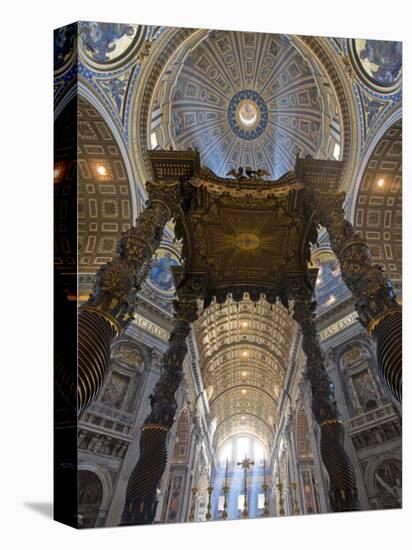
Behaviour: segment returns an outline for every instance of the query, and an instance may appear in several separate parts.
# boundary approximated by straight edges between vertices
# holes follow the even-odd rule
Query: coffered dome
[[[265,169],[276,179],[293,168],[297,153],[330,159],[340,141],[340,117],[330,85],[321,68],[305,55],[305,47],[295,38],[279,35],[218,31],[211,31],[203,37],[171,66],[158,91],[152,112],[152,128],[157,132],[156,141],[163,146],[172,146],[177,149],[195,148],[200,152],[202,163],[219,175],[225,175],[230,170],[239,166]]]

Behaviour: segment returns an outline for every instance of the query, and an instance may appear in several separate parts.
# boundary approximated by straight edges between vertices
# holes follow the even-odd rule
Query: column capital
[[[184,322],[190,325],[197,319],[198,315],[198,306],[197,302],[196,297],[188,295],[180,295],[179,299],[174,301],[175,315],[176,320]]]
[[[304,193],[304,202],[307,212],[310,212],[313,217],[315,222],[325,226],[325,221],[330,212],[338,210],[343,212],[343,204],[346,196],[344,192],[320,190],[313,187],[306,187]]]
[[[93,292],[83,307],[91,308],[110,317],[122,327],[128,324],[133,318],[137,293],[149,272],[153,255],[160,243],[164,228],[170,216],[170,211],[164,204],[156,203],[147,207],[141,214],[137,220],[135,226],[131,227],[119,240],[115,258],[100,268],[96,275]]]
[[[175,217],[178,213],[183,199],[182,190],[182,185],[180,181],[149,181],[145,183],[148,194],[148,206],[153,206],[157,203],[163,205],[169,211],[169,218]]]

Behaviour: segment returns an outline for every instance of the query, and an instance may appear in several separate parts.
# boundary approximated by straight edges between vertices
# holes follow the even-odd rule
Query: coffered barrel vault
[[[277,422],[277,407],[287,367],[294,328],[294,324],[287,310],[280,303],[272,306],[263,299],[255,304],[247,297],[238,303],[229,298],[223,305],[213,303],[206,309],[196,324],[196,332],[201,352],[201,367],[204,380],[210,399],[211,414],[217,421],[214,443],[216,450],[232,435],[249,434],[258,437],[269,450],[271,446]]]
[[[121,234],[128,230],[133,222],[132,192],[125,164],[118,144],[115,139],[111,130],[96,109],[84,98],[79,97],[78,104],[78,133],[77,140],[79,152],[78,157],[78,229],[80,250],[79,251],[79,271],[93,274],[99,267],[112,259],[115,254],[117,242]]]
[[[355,228],[368,243],[375,261],[383,266],[391,280],[400,281],[402,272],[402,241],[401,237],[402,225],[402,121],[398,121],[386,131],[372,153],[362,177],[356,207]]]

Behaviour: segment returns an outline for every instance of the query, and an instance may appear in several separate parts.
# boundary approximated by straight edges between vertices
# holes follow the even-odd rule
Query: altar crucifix
[[[248,518],[248,512],[247,491],[247,471],[254,465],[254,461],[251,461],[245,454],[245,458],[242,462],[238,462],[237,465],[242,467],[244,471],[244,499],[243,510],[242,514],[244,518]]]

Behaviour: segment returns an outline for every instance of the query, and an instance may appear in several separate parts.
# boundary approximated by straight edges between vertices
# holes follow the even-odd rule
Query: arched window
[[[218,462],[225,466],[226,462],[226,458],[230,464],[230,462],[241,462],[246,456],[252,460],[257,464],[262,464],[265,456],[265,449],[261,442],[257,438],[246,435],[239,435],[230,438],[220,449],[218,453]]]

